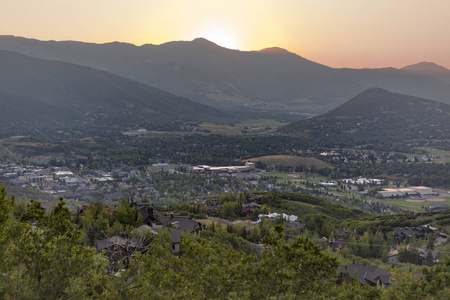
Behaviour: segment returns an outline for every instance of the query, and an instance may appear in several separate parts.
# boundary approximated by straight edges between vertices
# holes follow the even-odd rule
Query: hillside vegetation
[[[426,99],[394,93],[378,88],[371,88],[353,98],[342,105],[320,116],[290,124],[280,129],[280,132],[293,135],[304,136],[320,140],[328,140],[340,144],[357,144],[378,143],[388,139],[393,143],[398,142],[404,142],[408,140],[428,140],[433,139],[446,140],[450,139],[450,105]]]
[[[214,109],[122,77],[90,68],[66,63],[33,58],[7,51],[0,51],[0,102],[2,106],[0,114],[1,135],[13,135],[21,128],[27,126],[35,132],[43,128],[52,128],[56,130],[69,126],[80,131],[92,130],[96,127],[107,127],[120,129],[135,128],[141,128],[156,129],[175,122],[181,123],[188,121],[216,121],[224,118],[225,114]]]
[[[261,162],[272,165],[277,166],[286,166],[291,167],[304,166],[309,167],[314,166],[317,168],[323,168],[327,167],[329,168],[333,168],[333,166],[326,162],[313,158],[304,157],[288,155],[271,155],[269,156],[257,157],[245,160],[246,161],[257,162]]]
[[[279,192],[267,192],[269,193],[263,194],[262,203],[265,204],[279,212],[296,215],[301,218],[307,218],[311,215],[323,215],[327,217],[336,224],[341,221],[348,219],[357,219],[368,216],[370,215],[360,210],[350,209],[340,205],[330,203],[330,202],[322,199],[297,193]]]

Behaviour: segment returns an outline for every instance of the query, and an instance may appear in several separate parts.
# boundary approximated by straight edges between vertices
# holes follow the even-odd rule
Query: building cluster
[[[409,197],[426,198],[432,196],[439,196],[439,193],[434,190],[434,189],[430,187],[420,186],[414,186],[416,187],[398,188],[386,188],[378,192],[384,198],[405,197]]]
[[[347,277],[351,282],[355,282],[360,284],[364,286],[373,286],[381,288],[389,288],[394,285],[390,282],[391,272],[377,267],[378,266],[364,266],[360,264],[351,264],[353,265],[340,266],[338,270],[338,284],[345,282]]]
[[[195,172],[202,172],[206,173],[210,172],[231,173],[237,173],[254,172],[259,171],[255,168],[255,164],[251,162],[246,162],[244,166],[227,166],[211,167],[207,165],[203,165],[193,166],[189,169]]]
[[[130,206],[135,207],[142,217],[144,224],[133,231],[133,233],[129,232],[123,232],[119,235],[110,237],[102,240],[96,240],[93,246],[99,252],[103,252],[113,266],[121,262],[125,268],[131,259],[138,253],[145,254],[149,247],[148,237],[154,237],[160,234],[162,230],[168,230],[171,236],[172,252],[176,257],[181,254],[180,246],[181,238],[181,233],[185,232],[197,234],[206,228],[204,224],[195,220],[193,214],[186,216],[176,216],[172,213],[158,217],[154,212],[153,208],[147,202],[131,202]],[[76,214],[83,217],[91,207],[88,205],[82,205],[78,210]],[[104,206],[106,210],[114,214],[116,208]]]
[[[374,186],[379,186],[383,185],[383,180],[379,179],[372,178],[366,179],[368,178],[359,177],[361,178],[353,179],[343,179],[342,182],[346,184],[353,185],[358,185],[367,186],[365,185]]]

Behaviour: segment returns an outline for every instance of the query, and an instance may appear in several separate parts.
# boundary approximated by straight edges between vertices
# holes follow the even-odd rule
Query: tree
[[[142,216],[141,215],[135,206],[131,206],[127,200],[125,199],[121,199],[119,204],[114,213],[114,219],[118,221],[121,225],[128,226],[133,228],[138,227],[143,224]]]
[[[89,224],[87,232],[87,244],[90,246],[94,246],[95,240],[96,242],[96,235],[94,227],[93,228],[92,224]]]
[[[233,202],[225,202],[221,210],[221,214],[222,218],[227,219],[232,219],[236,218],[235,209],[235,203]]]
[[[404,246],[399,248],[398,256],[399,262],[406,263],[410,263],[420,265],[422,262],[417,249],[413,247],[408,247]]]
[[[142,262],[132,262],[129,269],[121,274],[121,278],[114,278],[114,283],[117,288],[112,289],[108,298],[119,298],[118,293],[122,293],[120,297],[125,298],[150,298],[155,299],[187,297],[194,299],[276,299],[317,298],[325,297],[334,285],[335,271],[337,267],[336,260],[323,253],[315,244],[308,240],[302,238],[291,244],[283,243],[282,232],[277,231],[277,236],[269,239],[265,249],[260,257],[254,254],[249,254],[218,244],[209,239],[199,239],[194,236],[184,236],[181,247],[185,253],[177,259],[167,251],[169,245],[160,242],[160,236],[156,239],[151,250],[153,254],[142,257]],[[220,232],[225,235],[233,235],[224,231]]]
[[[3,291],[5,298],[32,298],[47,299],[66,298],[76,296],[81,298],[96,295],[102,292],[106,278],[104,274],[105,260],[86,245],[81,242],[81,234],[72,222],[69,210],[65,207],[65,203],[61,200],[52,210],[49,215],[43,214],[39,202],[31,201],[28,206],[28,210],[22,217],[20,222],[14,219],[10,220],[10,225],[7,231],[2,232],[2,237],[6,237],[8,241],[8,247],[4,248],[2,253],[3,257],[8,257],[7,261],[3,260],[1,266],[3,274],[9,274],[5,276],[0,276],[0,286],[7,288]]]

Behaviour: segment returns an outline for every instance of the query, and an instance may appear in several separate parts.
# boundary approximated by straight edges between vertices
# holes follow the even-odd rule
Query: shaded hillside
[[[356,144],[375,143],[388,139],[393,143],[407,140],[420,139],[450,139],[450,105],[430,100],[394,93],[378,88],[372,88],[360,94],[338,107],[323,115],[291,124],[281,128],[280,132],[326,140],[332,140],[338,143],[352,143]]]
[[[8,126],[33,125],[38,127],[61,126],[75,125],[81,128],[92,126],[113,126],[124,129],[131,126],[157,128],[162,121],[177,120],[217,120],[225,115],[214,109],[122,77],[93,69],[76,65],[60,62],[37,59],[6,51],[0,51],[0,102],[2,106],[0,113],[0,123],[4,128]]]
[[[144,45],[140,47],[123,43],[94,44],[69,41],[65,42],[43,41],[7,36],[1,36],[0,41],[0,49],[11,50],[35,57],[65,61],[108,71],[170,92],[199,102],[241,113],[282,113],[289,116],[310,113],[315,114],[324,112],[339,105],[354,95],[375,86],[398,92],[437,100],[450,103],[450,84],[432,76],[392,68],[380,69],[335,69],[313,62],[280,48],[270,48],[259,51],[241,51],[226,49],[204,39],[198,39],[188,42],[171,42],[160,45]]]

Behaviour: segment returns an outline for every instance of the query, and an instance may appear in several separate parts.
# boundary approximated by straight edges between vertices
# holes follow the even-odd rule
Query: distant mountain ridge
[[[375,86],[398,92],[450,103],[450,84],[447,80],[412,70],[388,68],[378,69],[335,69],[314,62],[280,48],[275,47],[256,51],[241,51],[227,49],[201,38],[190,41],[171,42],[160,45],[145,44],[139,47],[131,44],[119,43],[95,44],[69,41],[63,42],[43,41],[7,36],[0,36],[0,49],[12,51],[39,58],[63,61],[83,65],[113,73],[190,99],[205,104],[237,111],[255,111],[282,112],[288,114],[315,114],[322,113],[341,104],[354,95]]]
[[[444,67],[443,67],[431,62],[421,62],[416,64],[407,66],[402,68],[402,70],[418,74],[420,74],[432,77],[436,79],[446,81],[444,82],[450,83],[450,70]]]
[[[358,140],[363,143],[370,142],[375,142],[381,139],[392,139],[392,142],[419,139],[450,139],[450,105],[435,101],[391,92],[378,88],[371,88],[358,95],[336,108],[320,116],[290,124],[280,129],[280,132],[297,135],[323,139],[344,140]]]
[[[215,109],[206,106],[113,74],[78,65],[68,63],[38,59],[7,51],[0,51],[0,103],[2,107],[0,111],[0,124],[4,127],[22,124],[45,126],[59,124],[76,124],[87,127],[92,125],[105,126],[128,127],[151,125],[157,126],[159,121],[181,120],[202,121],[225,118],[225,114]]]

